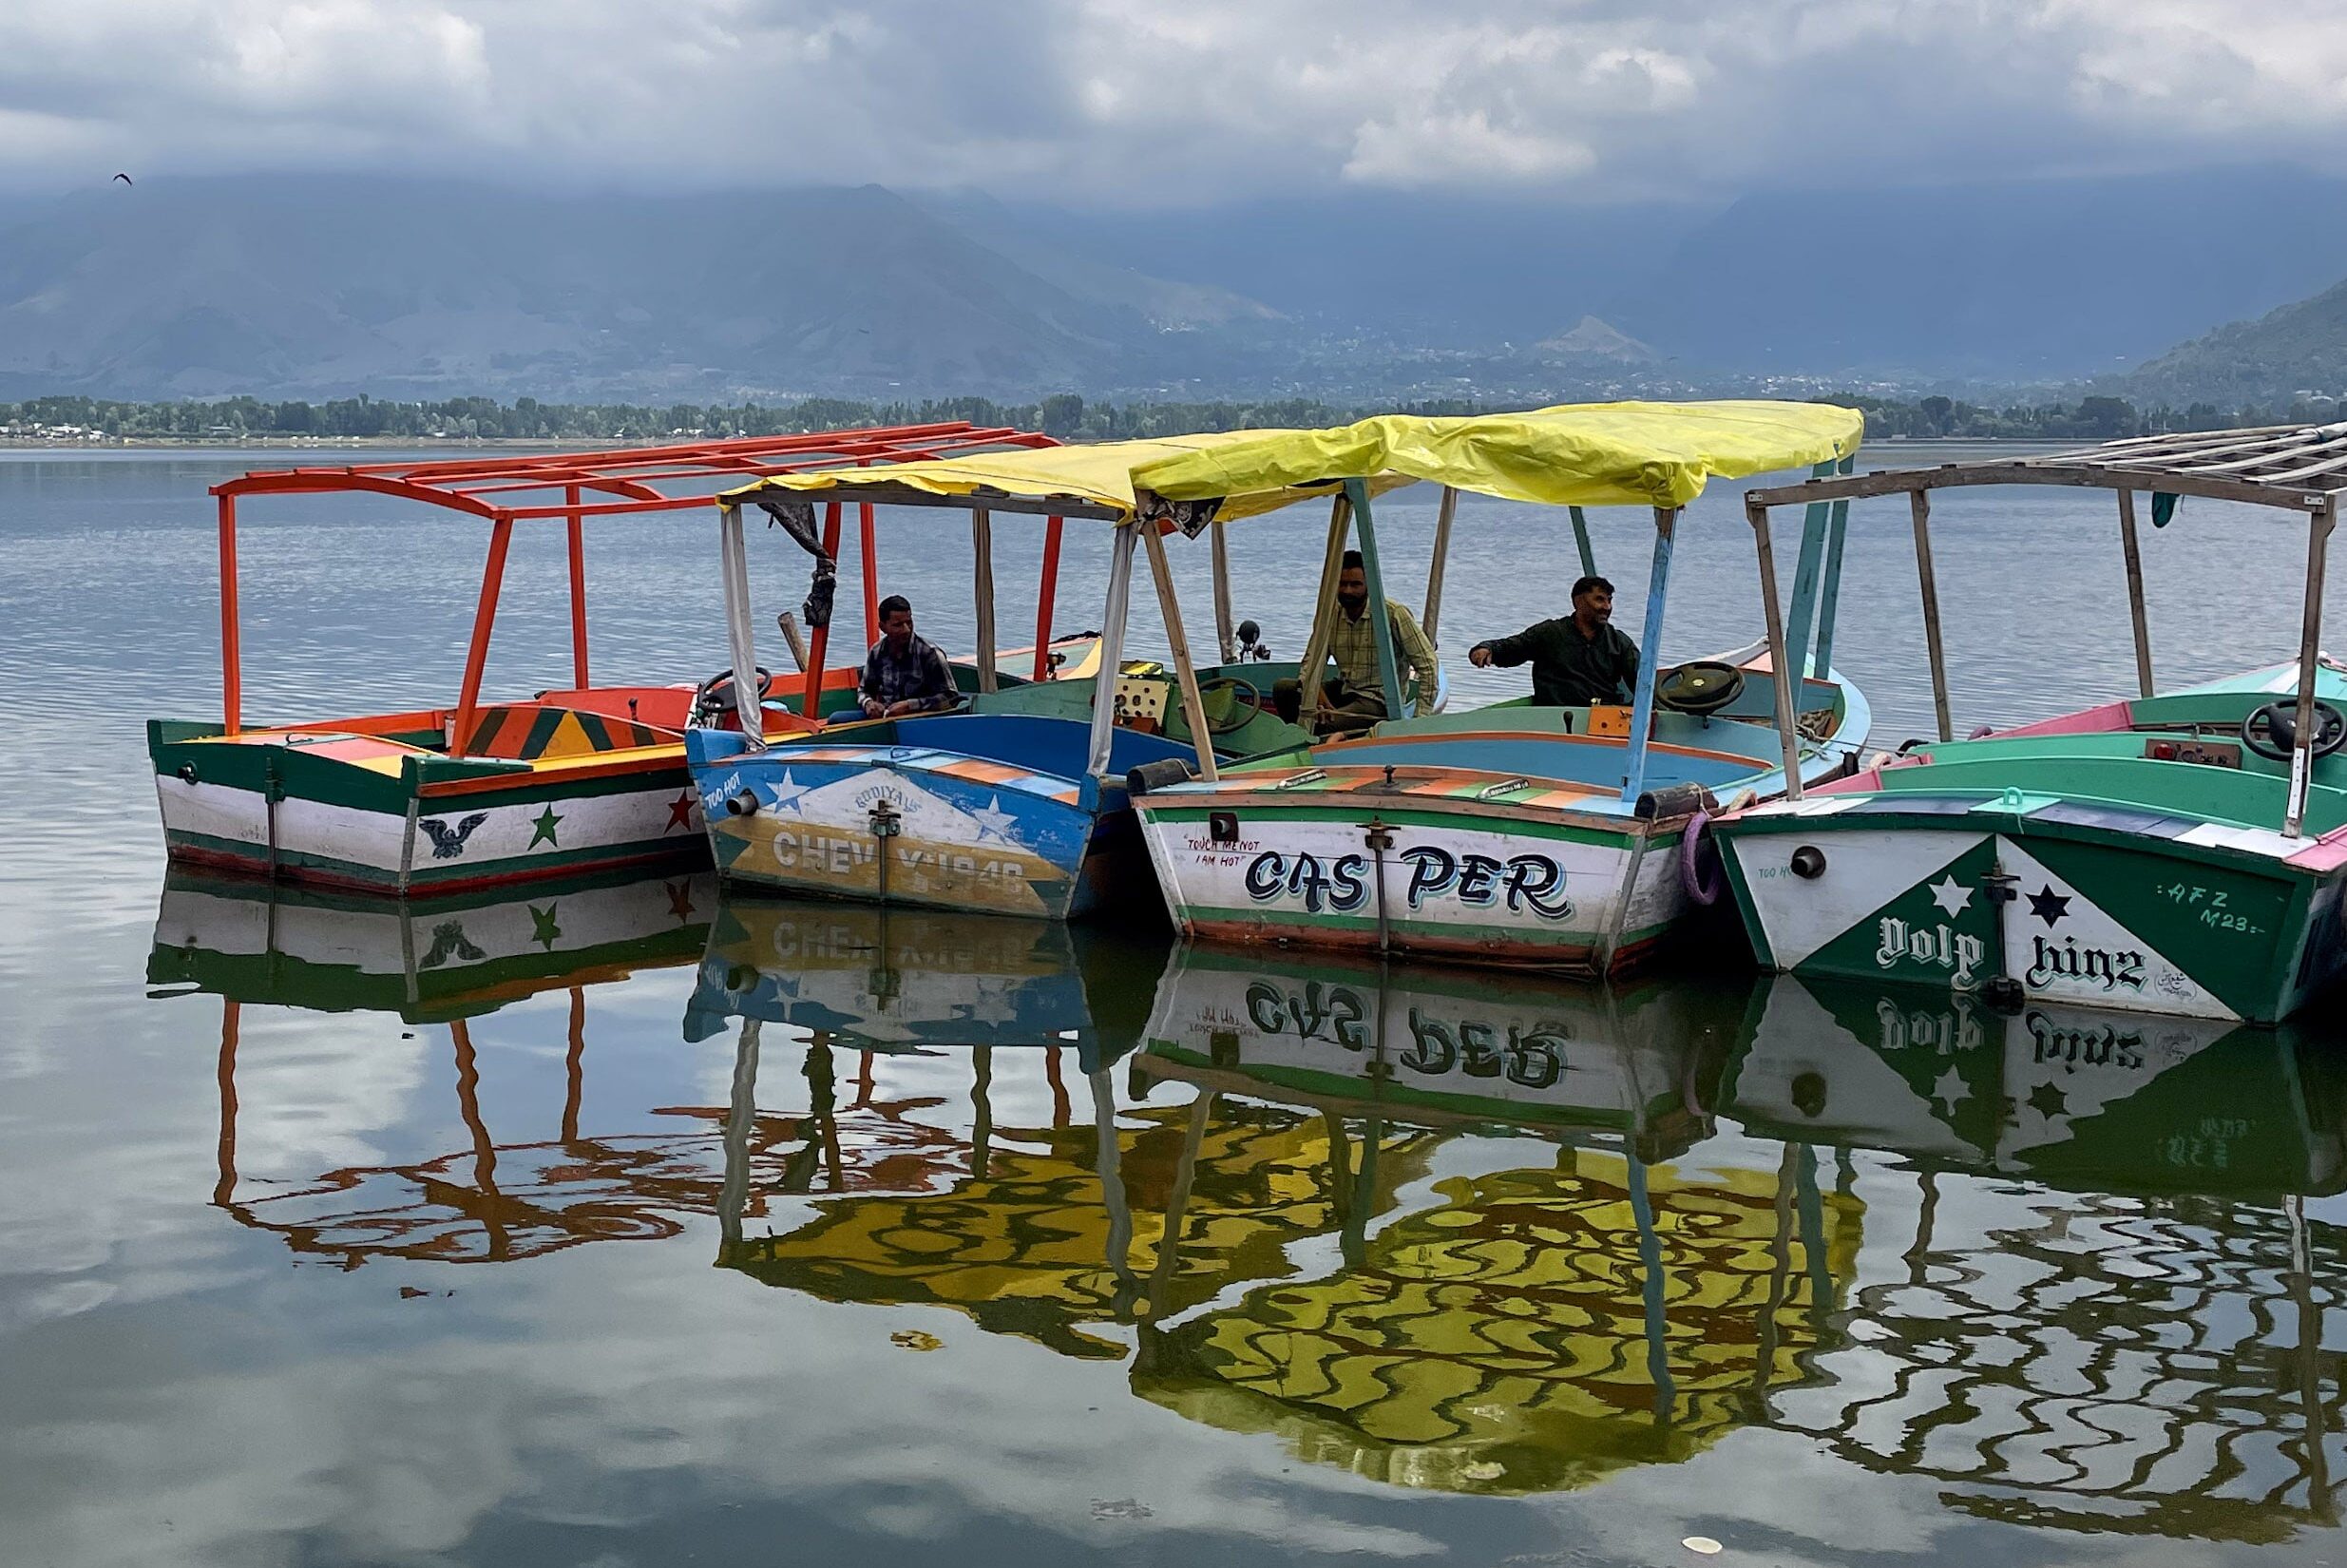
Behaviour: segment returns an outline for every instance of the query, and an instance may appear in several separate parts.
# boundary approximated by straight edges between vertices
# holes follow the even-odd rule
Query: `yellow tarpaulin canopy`
[[[1732,478],[1813,465],[1855,453],[1863,433],[1863,417],[1856,411],[1822,405],[1766,401],[1631,403],[1559,406],[1528,412],[1458,417],[1383,415],[1330,430],[1257,432],[1135,465],[1130,483],[1172,501],[1231,498],[1220,516],[1248,515],[1247,498],[1311,482],[1395,474],[1510,500],[1554,505],[1683,507],[1715,475]]]
[[[991,498],[1036,503],[1059,502],[1107,510],[1122,521],[1136,510],[1132,476],[1136,468],[1210,455],[1220,449],[1308,438],[1312,431],[1257,430],[1001,451],[956,458],[775,475],[718,495],[720,505],[742,505],[787,491],[831,499],[854,499],[858,491],[915,492],[980,505]],[[1269,510],[1314,492],[1273,487],[1225,516],[1245,516]],[[1381,489],[1411,481],[1398,478],[1379,484]]]

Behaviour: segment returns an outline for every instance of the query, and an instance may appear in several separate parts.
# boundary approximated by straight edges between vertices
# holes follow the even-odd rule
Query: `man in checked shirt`
[[[954,706],[960,698],[946,656],[915,634],[913,615],[907,599],[892,594],[878,605],[882,637],[869,650],[859,686],[862,712],[869,718],[894,717],[941,711]]]
[[[1368,615],[1368,591],[1363,558],[1359,550],[1347,550],[1342,558],[1337,598],[1339,612],[1330,632],[1329,654],[1340,674],[1336,691],[1325,695],[1317,728],[1324,735],[1354,733],[1384,720],[1394,711],[1383,690],[1376,653],[1375,623]],[[1389,599],[1384,607],[1389,618],[1399,677],[1407,686],[1413,674],[1417,677],[1414,712],[1421,717],[1432,712],[1439,679],[1436,652],[1407,606]]]

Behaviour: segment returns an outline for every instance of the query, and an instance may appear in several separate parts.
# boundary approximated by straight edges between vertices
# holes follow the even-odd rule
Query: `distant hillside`
[[[2223,407],[2285,405],[2303,392],[2347,396],[2347,279],[2318,294],[2279,308],[2256,319],[2233,322],[2170,350],[2124,378],[2123,389],[2136,402],[2182,405],[2203,400]]]
[[[1914,381],[1935,377],[2038,385],[2113,373],[2215,323],[2265,311],[2330,282],[2347,250],[2347,181],[2318,179],[2299,170],[2235,168],[2178,174],[1752,196],[1686,238],[1619,298],[1596,307],[1607,321],[1685,362],[1755,372],[1860,372]],[[2292,215],[2289,242],[2275,242],[2275,213]]]
[[[1265,319],[1274,313],[1227,293],[1074,263],[1036,272],[881,187],[616,201],[387,179],[271,178],[120,184],[14,213],[0,233],[0,396],[81,391],[130,396],[371,393],[395,397],[508,392],[558,396],[706,397],[816,392],[868,394],[1021,393],[1113,382],[1149,370],[1171,316]]]

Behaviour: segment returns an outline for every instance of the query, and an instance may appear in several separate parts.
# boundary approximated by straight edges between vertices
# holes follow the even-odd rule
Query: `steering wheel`
[[[1695,660],[1681,665],[1662,676],[1656,686],[1656,698],[1666,709],[1702,717],[1721,710],[1741,696],[1746,684],[1744,672],[1738,665],[1717,660]]]
[[[2269,703],[2250,714],[2241,727],[2241,739],[2250,750],[2271,760],[2288,761],[2298,739],[2298,704],[2294,699]],[[2347,741],[2347,716],[2326,702],[2314,703],[2318,723],[2310,753],[2316,757],[2328,756]]]
[[[1200,682],[1198,687],[1202,709],[1206,706],[1206,698],[1209,693],[1231,692],[1234,696],[1230,711],[1219,722],[1210,716],[1207,722],[1209,733],[1216,736],[1232,734],[1250,722],[1264,706],[1262,693],[1251,681],[1236,676],[1221,676]]]
[[[702,681],[696,689],[690,712],[692,724],[703,727],[734,706],[733,671],[729,668],[713,675]],[[770,670],[757,665],[757,698],[762,703],[771,692],[774,678]]]

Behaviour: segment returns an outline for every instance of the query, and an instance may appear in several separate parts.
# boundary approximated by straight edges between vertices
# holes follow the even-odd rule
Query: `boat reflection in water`
[[[581,1134],[588,986],[690,961],[701,951],[716,904],[714,873],[647,878],[623,872],[536,884],[522,894],[496,891],[391,904],[247,880],[172,875],[163,892],[148,970],[149,985],[220,995],[219,1172],[213,1202],[243,1225],[279,1233],[296,1252],[327,1256],[348,1269],[380,1258],[449,1262],[504,1261],[549,1252],[590,1240],[672,1236],[714,1199],[705,1129],[626,1138],[591,1138]],[[454,1058],[457,1110],[471,1144],[420,1162],[332,1169],[311,1180],[239,1191],[238,1058],[245,1005],[391,1013],[410,1023],[445,1023]],[[556,989],[569,991],[562,1123],[557,1139],[498,1144],[484,1117],[470,1021],[523,999]]]
[[[1781,1405],[1774,1423],[1825,1441],[1837,1456],[1865,1468],[1940,1481],[1946,1504],[1982,1518],[2033,1525],[2189,1539],[2271,1541],[2338,1520],[2339,1363],[2323,1349],[2325,1281],[2342,1276],[2337,1227],[2308,1220],[2303,1200],[2347,1185],[2345,1041],[2337,1034],[2033,1005],[2013,1016],[1935,992],[1780,981],[1757,997],[1748,1042],[1729,1071],[1722,1110],[1761,1135],[1899,1153],[1910,1158],[1883,1179],[1911,1193],[1917,1218],[1900,1267],[1862,1282],[1850,1300],[1848,1348],[1828,1360],[1829,1380]],[[2029,1181],[1966,1179],[1975,1171]]]
[[[1555,1491],[1701,1455],[1738,1430],[1869,1471],[1927,1478],[1944,1507],[1986,1520],[2176,1539],[2275,1541],[2337,1517],[2338,1363],[2320,1348],[2339,1234],[2302,1205],[2347,1183],[2347,1056],[2335,1039],[2152,1018],[1996,1012],[1928,991],[1675,980],[1605,990],[1513,976],[1135,944],[1105,930],[837,905],[727,904],[711,923],[684,1020],[688,1037],[731,1041],[731,1088],[625,1107],[626,1131],[580,1127],[586,990],[575,991],[560,1137],[498,1143],[486,1125],[464,1013],[560,985],[531,909],[463,917],[474,980],[454,984],[429,911],[401,938],[396,909],[374,910],[389,937],[322,941],[310,905],[176,889],[160,927],[155,975],[259,1000],[449,1017],[466,1149],[242,1193],[236,1182],[235,1004],[222,1055],[221,1207],[302,1252],[339,1260],[503,1261],[607,1238],[673,1239],[691,1262],[830,1302],[943,1310],[920,1321],[950,1344],[956,1321],[1124,1369],[1138,1400],[1393,1485],[1487,1495]],[[582,975],[677,959],[703,934],[643,885],[671,933],[581,947]],[[562,931],[585,930],[587,905],[563,905]]]

